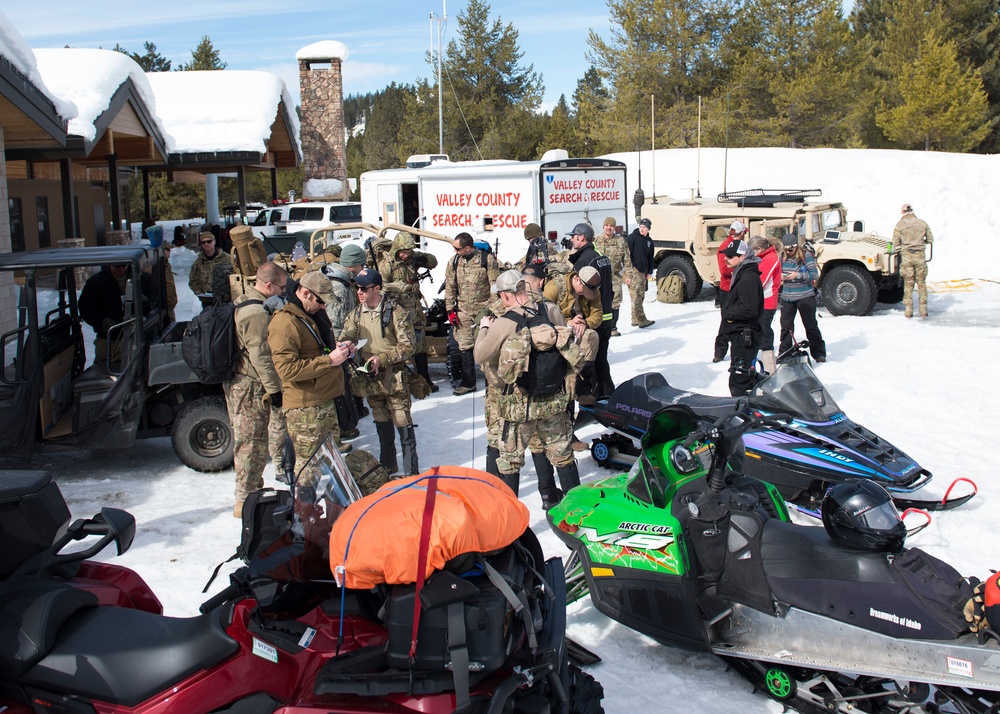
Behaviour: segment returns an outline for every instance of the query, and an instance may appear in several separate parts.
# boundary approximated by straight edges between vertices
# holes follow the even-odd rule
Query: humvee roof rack
[[[721,203],[734,203],[742,207],[771,207],[779,203],[804,203],[807,198],[822,195],[822,189],[790,190],[758,189],[720,193],[716,199]]]

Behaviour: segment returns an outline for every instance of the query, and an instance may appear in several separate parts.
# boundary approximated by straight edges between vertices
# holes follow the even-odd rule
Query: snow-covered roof
[[[73,103],[51,91],[44,81],[39,71],[35,55],[20,34],[4,14],[0,11],[0,54],[4,57],[18,70],[27,77],[32,84],[46,97],[52,102],[58,115],[64,119],[71,119],[77,115],[77,109]]]
[[[264,153],[280,103],[284,102],[290,132],[301,157],[298,121],[290,95],[283,80],[270,72],[243,70],[156,72],[146,75],[156,99],[157,113],[171,138],[170,153],[181,153],[247,151]]]
[[[303,61],[325,61],[336,58],[342,60],[347,60],[349,53],[346,45],[340,42],[331,40],[327,40],[314,43],[302,48],[295,53],[296,60]]]
[[[156,123],[156,107],[155,98],[142,68],[129,56],[117,51],[85,48],[58,48],[54,49],[38,49],[34,51],[40,74],[54,94],[75,104],[79,113],[68,122],[68,134],[82,137],[87,143],[98,139],[96,123],[103,113],[109,109],[113,96],[127,80],[131,80],[152,119]],[[169,147],[170,140],[161,123],[157,122],[157,127]]]

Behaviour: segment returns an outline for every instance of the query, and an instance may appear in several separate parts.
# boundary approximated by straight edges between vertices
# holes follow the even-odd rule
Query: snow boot
[[[404,427],[397,427],[400,439],[402,453],[403,471],[408,475],[416,475],[420,473],[416,448],[416,441],[414,427],[412,425]]]
[[[379,440],[379,461],[390,475],[397,473],[399,469],[397,462],[395,444],[395,436],[392,422],[375,422],[376,427]]]
[[[499,478],[512,490],[515,496],[518,496],[520,472],[518,470],[517,472],[505,474],[500,474]]]
[[[556,467],[557,472],[561,488],[563,492],[567,492],[571,489],[580,485],[579,469],[575,460],[568,465]]]
[[[477,381],[474,358],[471,350],[463,350],[461,354],[462,380],[460,386],[455,389],[453,395],[462,395],[474,392],[476,391]]]
[[[487,473],[500,478],[500,474],[498,469],[497,460],[499,456],[499,449],[496,447],[488,446],[486,452],[486,465],[485,469]]]
[[[416,373],[425,379],[430,386],[431,393],[439,392],[439,388],[434,382],[429,375],[428,358],[426,353],[414,354],[413,359]]]
[[[544,453],[536,453],[532,452],[532,458],[537,478],[538,490],[541,497],[543,509],[547,510],[558,503],[562,497],[562,493],[556,488],[554,474],[553,466]]]

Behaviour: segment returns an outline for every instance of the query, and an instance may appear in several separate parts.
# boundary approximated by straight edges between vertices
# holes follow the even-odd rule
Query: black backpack
[[[236,344],[235,316],[236,310],[246,305],[263,304],[261,300],[251,299],[236,305],[232,303],[217,304],[207,307],[188,324],[183,334],[181,347],[182,357],[201,382],[205,384],[218,384],[232,378],[240,350]]]
[[[527,371],[517,379],[517,385],[531,396],[540,397],[550,396],[563,390],[569,365],[566,359],[556,347],[544,351],[537,349],[532,340]],[[515,322],[515,334],[520,333],[523,328],[528,328],[527,336],[530,341],[530,331],[533,326],[552,325],[544,305],[537,311],[526,310],[524,316],[510,311],[502,316]]]

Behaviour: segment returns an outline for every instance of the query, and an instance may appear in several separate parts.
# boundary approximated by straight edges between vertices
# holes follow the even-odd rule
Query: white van
[[[251,226],[253,234],[261,238],[312,230],[334,223],[352,223],[361,221],[361,204],[357,202],[326,202],[316,201],[291,203],[273,207],[260,211]],[[337,240],[361,238],[361,230],[339,232],[334,235]]]

